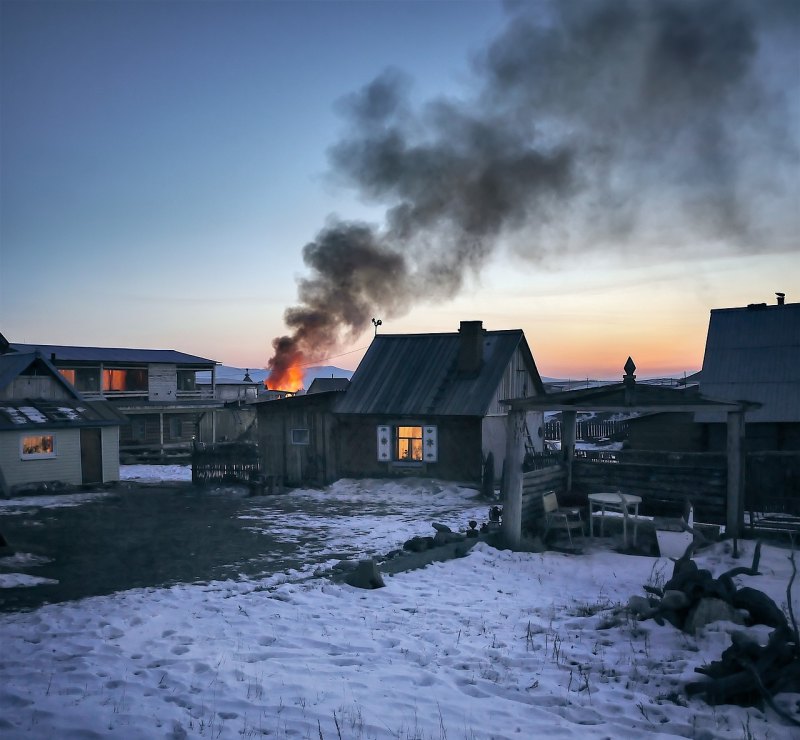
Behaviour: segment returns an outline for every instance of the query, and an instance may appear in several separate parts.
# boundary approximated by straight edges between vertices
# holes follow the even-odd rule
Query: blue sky
[[[382,223],[386,204],[369,200],[331,171],[328,152],[348,131],[341,101],[391,67],[409,76],[411,105],[443,96],[456,102],[474,95],[475,59],[508,23],[509,11],[496,2],[72,2],[2,2],[0,86],[0,331],[11,341],[178,349],[238,366],[263,367],[271,354],[270,340],[285,331],[283,311],[297,302],[297,279],[308,275],[300,252],[332,216]],[[772,300],[777,289],[798,300],[800,265],[790,237],[753,249],[701,236],[695,249],[672,249],[668,240],[644,251],[638,243],[586,252],[545,246],[538,258],[520,257],[512,239],[468,275],[456,296],[409,298],[409,307],[384,320],[385,331],[453,331],[461,319],[483,319],[487,328],[524,328],[543,374],[606,375],[632,355],[645,375],[699,368],[710,308]],[[766,72],[780,78],[791,122],[797,122],[797,56],[780,56]],[[331,363],[353,368],[372,331],[338,344]],[[795,136],[781,168],[784,200],[797,197]],[[798,225],[787,220],[782,237]]]

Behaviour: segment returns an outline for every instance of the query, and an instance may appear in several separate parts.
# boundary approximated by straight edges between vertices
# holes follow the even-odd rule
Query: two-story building
[[[120,453],[123,459],[137,457],[165,457],[189,452],[194,439],[209,443],[216,442],[216,413],[225,404],[215,398],[215,373],[216,361],[173,350],[89,347],[10,343],[6,352],[40,352],[85,399],[109,401],[131,421],[120,430]],[[211,372],[211,388],[199,388],[197,380],[198,372]]]

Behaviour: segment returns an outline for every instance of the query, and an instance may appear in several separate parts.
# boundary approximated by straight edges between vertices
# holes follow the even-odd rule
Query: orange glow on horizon
[[[534,357],[541,375],[554,378],[621,380],[624,373],[623,367],[628,357],[632,358],[637,367],[636,374],[638,378],[663,377],[683,378],[684,373],[690,374],[702,369],[704,346],[696,337],[682,336],[678,332],[671,334],[652,331],[649,335],[613,336],[613,331],[603,335],[576,337],[576,341],[565,341],[565,337],[544,337],[533,349]]]

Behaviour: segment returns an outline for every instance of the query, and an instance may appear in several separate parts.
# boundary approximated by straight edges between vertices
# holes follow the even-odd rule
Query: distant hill
[[[263,382],[269,375],[269,371],[263,369],[243,368],[221,365],[216,368],[216,381],[233,380],[242,380],[247,369],[252,380],[258,382]],[[335,366],[327,365],[306,368],[304,372],[304,388],[308,388],[313,380],[318,377],[343,377],[349,379],[353,376],[353,371],[339,368]],[[197,382],[210,382],[210,372],[197,372]]]

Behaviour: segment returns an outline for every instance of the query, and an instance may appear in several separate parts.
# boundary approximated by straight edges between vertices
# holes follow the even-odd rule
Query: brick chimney
[[[484,332],[481,321],[461,321],[459,330],[460,338],[457,369],[460,375],[476,375],[481,371],[483,362],[483,338]]]

